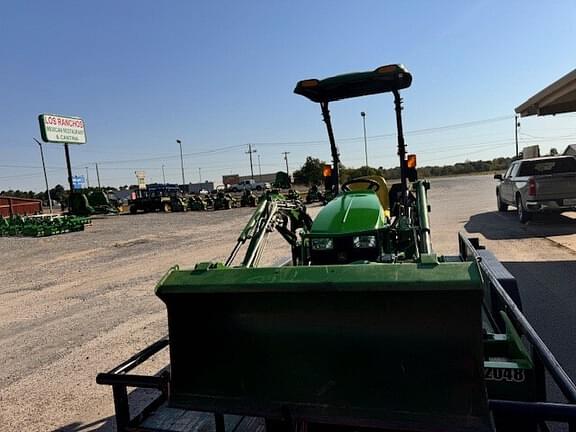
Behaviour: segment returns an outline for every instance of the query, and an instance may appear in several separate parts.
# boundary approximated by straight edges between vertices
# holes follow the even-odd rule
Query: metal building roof
[[[576,69],[575,69],[551,84],[527,100],[527,101],[515,108],[515,112],[519,114],[523,117],[534,115],[543,116],[576,111]]]

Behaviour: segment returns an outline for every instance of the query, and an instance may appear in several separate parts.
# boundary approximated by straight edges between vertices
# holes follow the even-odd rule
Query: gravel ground
[[[153,292],[154,285],[171,266],[192,267],[196,262],[226,259],[238,234],[252,213],[252,209],[241,208],[220,212],[125,215],[95,218],[86,231],[44,238],[0,238],[0,344],[3,348],[0,355],[0,430],[12,431],[85,430],[97,427],[102,430],[110,430],[110,417],[113,413],[110,388],[94,384],[96,374],[112,367],[167,333],[165,307]],[[269,265],[290,255],[286,242],[271,239],[269,251],[265,258]]]

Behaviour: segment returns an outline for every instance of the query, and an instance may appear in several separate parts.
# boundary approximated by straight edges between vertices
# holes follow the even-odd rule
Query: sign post
[[[72,191],[74,190],[73,179],[71,168],[71,165],[69,152],[69,148],[67,143],[64,144],[65,151],[65,155],[67,167],[68,181],[71,192]]]
[[[86,138],[84,122],[80,117],[71,117],[49,114],[40,114],[39,117],[40,130],[43,141],[53,143],[60,143],[64,144],[66,161],[67,167],[68,181],[71,192],[74,190],[74,186],[70,160],[69,148],[68,144],[86,144]]]
[[[138,184],[139,190],[145,190],[146,188],[146,175],[144,171],[136,171],[135,174],[136,175]]]

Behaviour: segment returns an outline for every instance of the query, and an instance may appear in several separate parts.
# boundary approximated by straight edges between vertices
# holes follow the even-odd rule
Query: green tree
[[[294,182],[298,184],[315,185],[321,184],[323,178],[322,175],[322,170],[325,163],[319,159],[308,156],[304,164],[300,169],[293,172]]]
[[[65,199],[66,192],[63,186],[59,184],[58,183],[55,187],[50,190],[51,198],[56,201],[61,202]]]
[[[363,166],[358,168],[347,168],[343,167],[340,171],[341,183],[344,183],[349,180],[368,175],[370,176],[377,175],[381,175],[380,170],[376,168]]]

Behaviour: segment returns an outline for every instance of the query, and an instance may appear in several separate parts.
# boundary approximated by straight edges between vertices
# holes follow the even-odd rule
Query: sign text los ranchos
[[[84,121],[80,118],[63,116],[48,114],[41,114],[39,117],[40,126],[42,138],[45,142],[77,144],[86,144],[86,139],[85,128]]]

